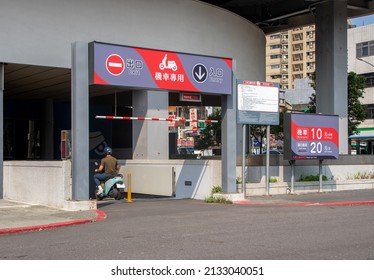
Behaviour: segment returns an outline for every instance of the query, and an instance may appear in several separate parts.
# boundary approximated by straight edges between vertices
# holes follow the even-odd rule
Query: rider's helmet
[[[104,153],[107,154],[112,154],[112,149],[108,146],[104,148]]]

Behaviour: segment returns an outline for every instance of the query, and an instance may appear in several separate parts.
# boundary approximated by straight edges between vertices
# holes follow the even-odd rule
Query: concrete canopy
[[[294,0],[290,1],[284,0],[264,0],[260,1],[256,0],[204,0],[201,2],[205,2],[226,9],[243,17],[260,27],[266,34],[296,27],[315,23],[315,19],[314,17],[316,6],[329,1],[323,0]],[[354,18],[374,13],[374,1],[370,0],[347,0],[347,14],[348,18]]]
[[[291,1],[281,0],[206,0],[201,2],[208,3],[230,11],[252,22],[262,29],[266,34],[299,26],[315,23],[315,9],[318,4],[327,1],[309,0],[295,0]],[[4,98],[8,99],[20,99],[26,92],[28,98],[32,98],[29,93],[34,91],[43,92],[50,98],[61,100],[70,99],[70,69],[58,69],[54,67],[41,67],[29,65],[4,64],[6,90]],[[374,1],[370,0],[347,0],[347,15],[349,19],[374,13]],[[91,88],[91,96],[111,93],[115,89]],[[29,83],[30,78],[32,78],[33,84]]]

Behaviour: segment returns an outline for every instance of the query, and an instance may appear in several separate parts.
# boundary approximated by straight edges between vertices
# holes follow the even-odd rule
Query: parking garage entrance
[[[116,101],[119,96],[118,92],[125,91],[131,92],[131,112],[134,117],[167,117],[169,113],[168,109],[169,103],[169,92],[174,93],[187,92],[219,96],[226,95],[232,95],[233,82],[232,67],[232,59],[197,55],[116,45],[97,42],[88,43],[89,61],[85,64],[80,61],[80,47],[84,55],[85,44],[76,44],[73,62],[72,125],[73,135],[73,187],[77,196],[85,192],[82,182],[89,176],[83,175],[88,172],[88,166],[84,159],[88,156],[87,141],[89,135],[87,130],[88,116],[82,117],[82,112],[90,110],[85,96],[89,95],[86,83],[91,87],[100,88],[114,87],[119,90],[115,95]],[[168,125],[159,123],[132,122],[132,159],[143,160],[169,160],[169,152]],[[79,157],[74,157],[78,152],[87,156]],[[89,80],[87,78],[85,69],[89,69]],[[118,130],[112,130],[112,135],[117,134]],[[110,115],[101,112],[96,115]]]

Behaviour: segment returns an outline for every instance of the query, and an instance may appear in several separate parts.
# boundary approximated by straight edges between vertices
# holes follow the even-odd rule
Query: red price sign
[[[339,125],[338,116],[334,115],[306,114],[285,114],[285,124],[284,155],[285,159],[293,160],[300,159],[337,159],[339,152],[339,133],[338,127]]]

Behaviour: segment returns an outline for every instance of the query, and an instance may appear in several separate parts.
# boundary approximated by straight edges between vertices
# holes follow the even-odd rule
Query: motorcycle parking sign
[[[232,59],[188,54],[182,53],[116,45],[97,42],[90,42],[90,84],[108,85],[150,89],[172,90],[179,91],[218,94],[232,94]]]

